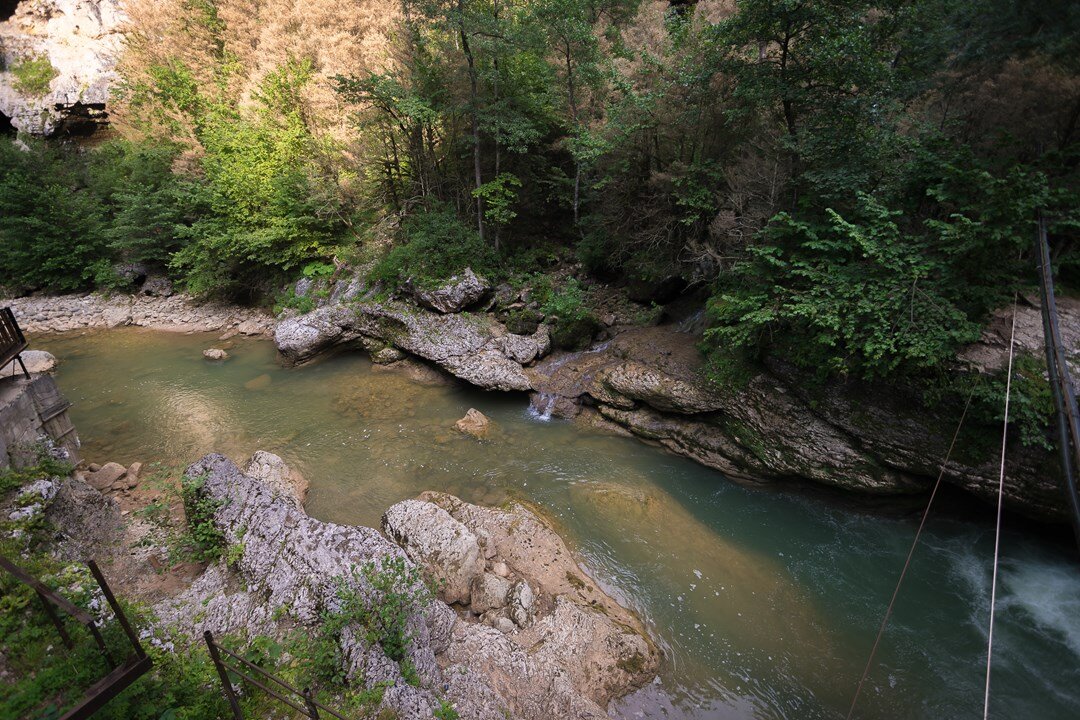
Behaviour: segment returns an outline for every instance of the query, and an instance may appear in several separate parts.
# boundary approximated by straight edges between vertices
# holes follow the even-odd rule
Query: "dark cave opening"
[[[0,0],[0,22],[6,21],[13,16],[19,3],[19,0]]]
[[[17,130],[11,122],[11,118],[0,111],[0,136],[13,136],[17,134]]]

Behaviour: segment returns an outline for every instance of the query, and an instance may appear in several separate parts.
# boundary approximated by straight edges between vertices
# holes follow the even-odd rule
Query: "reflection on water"
[[[637,610],[651,626],[667,657],[661,682],[618,703],[614,710],[623,717],[708,718],[842,718],[914,531],[912,521],[854,514],[817,499],[751,490],[727,482],[717,473],[630,440],[599,435],[561,421],[537,422],[523,396],[484,393],[457,386],[420,385],[400,375],[374,370],[361,356],[343,355],[298,370],[281,368],[270,342],[234,339],[225,363],[207,363],[200,351],[218,343],[212,336],[186,336],[127,329],[37,342],[61,358],[60,385],[76,406],[71,410],[89,460],[189,462],[214,450],[241,461],[258,448],[279,453],[311,481],[308,510],[320,519],[377,526],[386,507],[429,488],[447,491],[474,502],[497,504],[512,496],[536,503],[554,519],[591,573],[614,595]],[[976,716],[982,701],[992,529],[979,523],[932,519],[863,695],[858,718],[950,718]],[[1080,573],[1062,549],[1010,533],[1004,537],[991,716],[1005,718],[1080,718]],[[453,431],[453,423],[475,406],[496,423],[490,438],[482,444]]]

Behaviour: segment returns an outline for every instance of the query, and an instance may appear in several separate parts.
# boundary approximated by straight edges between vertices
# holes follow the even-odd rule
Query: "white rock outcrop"
[[[111,89],[117,78],[115,68],[123,43],[121,28],[125,20],[121,0],[22,0],[11,17],[0,23],[0,112],[16,130],[30,134],[48,136],[65,132],[84,133],[107,122],[107,105]],[[36,63],[43,79],[28,86],[23,68]]]

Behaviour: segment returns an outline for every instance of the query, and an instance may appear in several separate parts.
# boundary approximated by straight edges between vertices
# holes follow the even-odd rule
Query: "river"
[[[200,356],[204,348],[223,345],[212,336],[120,329],[34,340],[62,360],[57,381],[74,405],[71,411],[89,461],[187,463],[210,451],[222,452],[240,463],[258,448],[278,453],[311,481],[308,511],[319,520],[376,526],[388,505],[428,489],[448,491],[474,503],[497,504],[514,497],[536,504],[555,522],[589,573],[611,594],[641,614],[666,654],[658,683],[612,706],[614,716],[685,719],[843,718],[917,524],[917,518],[859,511],[820,495],[745,488],[702,466],[627,438],[608,436],[561,420],[545,421],[529,411],[525,395],[486,393],[462,386],[422,384],[372,365],[363,355],[342,354],[302,368],[283,368],[267,340],[237,338],[228,343],[231,360],[211,364]],[[982,709],[993,532],[986,516],[945,513],[931,518],[855,715],[862,718],[957,718],[978,716]],[[992,718],[1080,718],[1080,570],[1068,545],[1007,528],[1003,536],[991,706]],[[471,406],[490,416],[496,429],[485,443],[461,435],[452,426]]]

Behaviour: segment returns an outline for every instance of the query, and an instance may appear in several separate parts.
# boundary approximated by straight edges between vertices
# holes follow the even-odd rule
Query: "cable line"
[[[981,382],[981,376],[976,384],[972,386],[958,424],[934,485],[919,525],[893,593],[879,628],[867,662],[858,684],[847,715],[848,720],[852,718],[860,695],[873,663],[875,656],[889,620],[893,611],[901,586],[904,580],[925,525],[935,498],[941,485],[944,474],[956,444],[972,401],[975,390]]]
[[[1018,293],[1014,293],[1012,319],[1012,328],[1010,337],[1009,356],[1000,462],[998,490],[998,497],[994,551],[994,557],[991,592],[985,689],[984,698],[984,720],[989,718],[990,685],[997,582],[1000,552],[1000,539],[1002,516],[1006,450],[1008,429],[1014,347],[1016,312]]]

